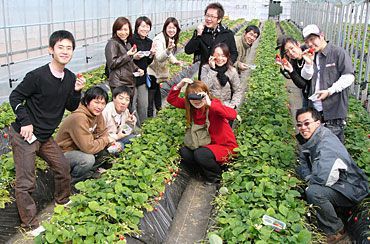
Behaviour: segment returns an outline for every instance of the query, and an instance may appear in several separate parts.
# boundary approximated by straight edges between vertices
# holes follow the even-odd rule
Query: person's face
[[[141,38],[143,38],[147,37],[151,28],[150,25],[149,25],[144,21],[142,21],[140,25],[139,25],[137,30],[138,34]]]
[[[104,98],[95,98],[94,100],[93,98],[87,106],[88,110],[94,115],[96,116],[100,115],[104,108],[105,108],[106,104]]]
[[[172,23],[169,23],[166,28],[166,34],[171,38],[172,38],[176,35],[177,31],[177,30],[176,26]]]
[[[210,28],[211,29],[215,29],[217,26],[220,21],[221,23],[221,19],[219,19],[217,11],[217,9],[215,9],[209,8],[206,13],[205,18],[205,23],[206,27]]]
[[[215,64],[218,66],[222,66],[227,63],[227,58],[224,54],[222,49],[219,47],[217,47],[214,52],[213,56],[215,57]]]
[[[258,38],[258,34],[253,31],[250,31],[244,34],[244,38],[247,44],[252,45],[254,41]]]
[[[114,99],[113,97],[113,101],[115,108],[116,112],[119,114],[120,114],[125,111],[128,107],[130,102],[130,96],[126,93],[119,93]]]
[[[305,44],[310,48],[314,48],[316,53],[322,50],[324,45],[325,41],[323,34],[319,35],[321,36],[314,35],[310,35],[305,41]]]
[[[314,121],[310,112],[305,112],[307,113],[300,114],[297,118],[297,127],[299,131],[299,132],[303,137],[305,139],[310,139],[312,135],[315,131],[320,125],[321,122],[318,120],[319,121]]]
[[[205,104],[205,103],[204,99],[200,100],[189,100],[190,104],[197,109],[202,108]]]
[[[55,47],[49,47],[48,49],[50,54],[52,54],[54,60],[58,63],[62,65],[66,65],[71,59],[73,55],[73,45],[71,41],[67,39],[62,39],[62,40],[55,42],[57,43],[53,46]]]
[[[291,59],[297,59],[301,57],[302,55],[302,51],[299,45],[300,44],[295,44],[291,42],[287,42],[284,47],[285,51],[285,54]]]
[[[117,30],[116,35],[117,33],[117,35],[122,41],[126,41],[130,33],[129,24],[127,23],[125,24],[120,28],[122,29]]]

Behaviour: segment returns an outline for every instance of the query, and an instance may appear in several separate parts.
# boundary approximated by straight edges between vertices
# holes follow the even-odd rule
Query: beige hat
[[[310,24],[303,28],[302,35],[303,33],[303,38],[306,39],[312,34],[319,36],[320,34],[320,30],[318,26],[314,24]]]

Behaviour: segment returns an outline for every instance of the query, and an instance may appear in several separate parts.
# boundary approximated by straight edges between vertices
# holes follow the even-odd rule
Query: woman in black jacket
[[[147,73],[147,67],[152,63],[155,52],[155,48],[152,44],[153,42],[148,36],[152,26],[152,22],[147,16],[142,16],[136,19],[135,25],[135,29],[134,34],[131,41],[133,45],[136,45],[138,52],[134,56],[134,62],[140,69],[144,70],[144,75],[136,78],[136,92],[134,96],[133,107],[137,109],[138,117],[138,126],[147,118],[148,104],[148,88],[152,85],[148,74]]]

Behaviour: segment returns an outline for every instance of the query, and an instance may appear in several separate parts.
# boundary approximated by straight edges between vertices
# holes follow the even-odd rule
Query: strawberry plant
[[[166,184],[170,184],[175,178],[179,160],[178,149],[183,139],[185,127],[184,111],[172,108],[166,108],[161,111],[156,118],[147,120],[143,126],[141,137],[136,138],[133,143],[127,146],[119,158],[115,159],[113,167],[109,170],[98,180],[89,180],[75,184],[81,193],[71,197],[72,204],[67,206],[57,206],[49,223],[42,223],[47,230],[41,241],[48,243],[59,242],[66,242],[81,243],[85,242],[110,243],[122,241],[122,235],[136,235],[140,233],[138,225],[145,211],[154,211],[157,203],[163,196]]]

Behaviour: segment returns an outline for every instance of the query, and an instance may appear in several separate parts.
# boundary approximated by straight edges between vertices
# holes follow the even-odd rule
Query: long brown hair
[[[175,26],[177,31],[174,37],[173,37],[175,45],[175,48],[177,48],[177,44],[179,39],[180,32],[181,30],[178,22],[176,18],[172,17],[168,17],[165,22],[163,26],[163,30],[162,31],[165,38],[166,46],[167,48],[168,46],[169,40],[169,36],[167,35],[166,30],[167,26],[171,23]]]
[[[118,17],[115,21],[112,27],[112,38],[117,38],[119,39],[117,35],[117,31],[121,29],[123,25],[128,24],[129,28],[129,35],[127,39],[128,41],[132,36],[132,29],[130,21],[125,17]]]
[[[190,104],[188,97],[189,94],[193,93],[206,92],[211,99],[214,97],[211,95],[207,85],[202,81],[198,80],[193,80],[195,81],[191,84],[188,84],[185,91],[185,103],[186,115],[187,125],[189,125],[192,123],[193,119],[193,113],[195,108]],[[199,109],[203,110],[204,113],[207,108],[208,108],[208,105],[206,105]]]

